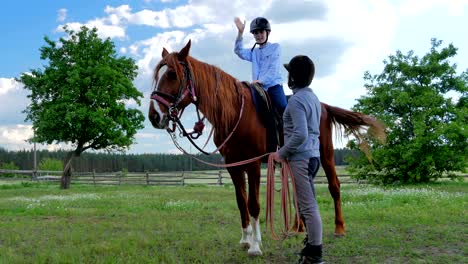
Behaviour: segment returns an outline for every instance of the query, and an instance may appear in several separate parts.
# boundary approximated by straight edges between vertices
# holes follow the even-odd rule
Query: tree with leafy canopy
[[[430,52],[420,58],[410,51],[406,55],[399,51],[384,61],[384,71],[378,75],[372,75],[368,72],[364,73],[365,85],[368,94],[361,97],[352,109],[372,115],[383,121],[387,126],[387,140],[385,144],[370,140],[372,158],[368,159],[365,155],[349,159],[351,172],[356,173],[358,178],[365,179],[384,184],[397,183],[420,183],[432,181],[445,176],[456,178],[454,171],[460,171],[465,172],[467,165],[468,141],[468,103],[467,93],[468,87],[468,70],[457,75],[457,65],[452,63],[448,60],[457,54],[457,49],[451,43],[446,47],[442,47],[442,40],[432,39]],[[357,142],[353,140],[348,144],[353,148],[357,148]]]
[[[46,45],[40,48],[41,59],[48,62],[44,70],[38,69],[33,70],[29,73],[23,73],[18,80],[31,92],[28,96],[32,101],[25,110],[27,122],[32,120],[34,135],[30,141],[49,144],[62,142],[72,144],[74,148],[66,157],[60,188],[67,189],[70,185],[73,157],[79,157],[86,149],[113,151],[123,151],[133,143],[136,132],[143,127],[144,115],[137,109],[126,107],[130,103],[140,105],[140,99],[144,95],[136,89],[132,82],[137,75],[137,67],[133,59],[117,55],[114,44],[108,37],[105,41],[97,36],[97,28],[89,29],[83,26],[78,33],[64,26],[64,32],[69,35],[56,42],[45,36]]]

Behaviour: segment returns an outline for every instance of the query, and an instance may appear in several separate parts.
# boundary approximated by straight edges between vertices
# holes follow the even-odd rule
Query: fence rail
[[[104,185],[165,185],[180,186],[197,184],[210,185],[223,185],[231,182],[230,176],[226,170],[218,171],[186,171],[164,172],[144,172],[138,173],[110,172],[106,173],[86,172],[76,172],[72,174],[71,184],[77,184]],[[22,170],[0,170],[0,180],[21,180],[40,181],[59,182],[62,172],[60,171],[42,171]],[[340,175],[340,181],[343,183],[356,183],[357,181],[350,178],[350,175]],[[317,176],[316,183],[322,183],[328,182],[324,176]],[[262,185],[266,183],[266,175],[262,174],[261,181]]]
[[[108,185],[164,185],[179,186],[199,184],[208,185],[223,185],[231,182],[230,176],[226,170],[221,170],[217,171],[186,171],[164,172],[143,172],[139,173],[113,172],[102,173],[90,172],[76,172],[72,174],[71,184]],[[36,171],[28,170],[4,170],[0,169],[0,180],[5,181],[9,180],[14,181],[22,180],[39,181],[59,182],[62,174],[62,171],[46,171],[40,170]],[[339,174],[339,179],[342,184],[357,183],[364,183],[366,182],[353,179],[351,175]],[[315,183],[327,183],[327,178],[323,175],[317,175]],[[261,177],[261,184],[266,184],[266,175],[263,173]],[[276,172],[279,183],[279,172]],[[460,175],[467,178],[468,174]]]

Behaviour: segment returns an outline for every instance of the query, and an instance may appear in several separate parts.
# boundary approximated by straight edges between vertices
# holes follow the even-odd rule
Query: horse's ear
[[[185,47],[180,51],[178,55],[178,59],[181,61],[184,61],[187,57],[188,56],[191,45],[191,40],[189,40]]]
[[[169,53],[164,47],[162,53],[162,58],[165,58]]]

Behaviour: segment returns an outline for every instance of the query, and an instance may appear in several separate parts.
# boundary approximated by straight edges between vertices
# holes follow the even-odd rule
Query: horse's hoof
[[[345,237],[345,233],[336,233],[333,235],[337,238]]]
[[[250,250],[248,251],[248,255],[251,257],[260,256],[262,255],[262,251],[259,249],[257,250]]]
[[[344,226],[339,226],[335,228],[334,236],[337,237],[344,237],[346,233]]]
[[[249,249],[250,247],[250,243],[246,242],[241,242],[240,245],[242,249]]]

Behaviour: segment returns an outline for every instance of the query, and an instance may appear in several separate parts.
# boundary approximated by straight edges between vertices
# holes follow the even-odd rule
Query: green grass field
[[[56,184],[15,183],[0,186],[0,263],[211,263],[294,263],[297,259],[295,253],[300,250],[303,235],[294,236],[282,241],[274,241],[265,229],[264,186],[261,193],[262,210],[261,215],[263,242],[263,257],[250,258],[238,244],[241,233],[239,214],[232,185],[220,186],[151,187],[139,186],[97,186],[73,185],[70,190],[59,190]],[[324,240],[325,260],[329,263],[468,263],[468,245],[467,182],[445,182],[431,185],[384,188],[367,185],[348,184],[342,187],[343,210],[347,226],[347,237],[334,238],[334,214],[332,200],[325,185],[317,186],[318,199],[324,225]]]

